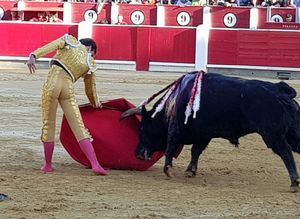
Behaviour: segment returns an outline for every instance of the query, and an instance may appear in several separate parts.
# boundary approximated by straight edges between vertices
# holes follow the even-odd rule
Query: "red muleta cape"
[[[125,99],[117,99],[102,103],[103,107],[102,109],[96,109],[88,105],[80,107],[80,111],[85,125],[89,131],[93,138],[93,144],[98,161],[102,166],[113,169],[134,170],[138,170],[142,171],[146,170],[155,164],[164,154],[162,153],[155,153],[153,156],[151,161],[144,161],[140,160],[135,157],[135,150],[139,142],[140,122],[140,116],[131,116],[120,121],[121,112],[136,107]],[[71,130],[64,115],[61,127],[60,136],[61,143],[74,160],[86,166],[90,166],[89,161],[81,150],[77,141]]]

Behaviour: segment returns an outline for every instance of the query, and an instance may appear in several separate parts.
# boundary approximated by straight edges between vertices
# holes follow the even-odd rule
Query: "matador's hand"
[[[97,102],[94,106],[94,104],[90,104],[93,106],[91,107],[98,108],[102,108],[102,106],[101,102]]]
[[[35,73],[36,69],[37,69],[35,64],[36,60],[36,59],[35,55],[31,54],[29,57],[29,59],[27,63],[27,65],[31,74],[34,73]]]

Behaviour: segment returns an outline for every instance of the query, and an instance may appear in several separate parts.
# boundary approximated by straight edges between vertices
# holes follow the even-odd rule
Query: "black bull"
[[[190,97],[196,73],[195,71],[182,77],[176,89],[166,102],[162,111],[157,114],[154,118],[151,117],[159,101],[155,103],[151,111],[147,111],[143,106],[142,115],[140,141],[136,151],[136,156],[141,159],[149,159],[155,151],[161,151],[165,152],[165,162],[164,171],[169,177],[172,166],[172,160],[179,148],[183,145],[188,144],[192,144],[191,153],[191,160],[186,171],[188,176],[195,176],[197,169],[199,157],[208,145],[212,138],[223,138],[228,140],[233,144],[238,145],[239,138],[251,133],[257,133],[261,136],[268,148],[271,148],[283,161],[288,171],[291,181],[291,191],[298,191],[300,181],[292,152],[300,153],[300,117],[299,104],[293,99],[297,96],[295,90],[284,82],[277,83],[273,83],[256,80],[249,80],[210,73],[204,75],[202,82],[200,105],[200,109],[197,114],[196,118],[190,117],[186,125],[184,124],[186,107]]]

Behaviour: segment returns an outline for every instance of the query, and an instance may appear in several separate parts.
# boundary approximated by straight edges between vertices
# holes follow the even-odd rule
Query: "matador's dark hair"
[[[91,50],[94,51],[95,55],[97,52],[97,47],[96,43],[93,39],[89,38],[84,38],[79,40],[83,45],[87,46],[91,46]]]

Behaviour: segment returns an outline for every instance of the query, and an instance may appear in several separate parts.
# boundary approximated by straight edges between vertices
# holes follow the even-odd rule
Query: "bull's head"
[[[166,147],[167,138],[167,134],[165,122],[164,113],[163,112],[159,113],[153,118],[151,117],[153,113],[151,109],[151,111],[147,111],[143,105],[141,112],[142,116],[142,117],[139,143],[136,149],[136,157],[139,159],[146,160],[150,160],[154,152],[161,151],[165,151]]]

